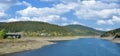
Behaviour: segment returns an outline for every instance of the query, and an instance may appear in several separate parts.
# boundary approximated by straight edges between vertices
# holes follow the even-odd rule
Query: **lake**
[[[120,45],[117,44],[107,40],[104,40],[96,38],[80,38],[82,39],[72,40],[59,42],[56,44],[49,45],[39,49],[35,50],[28,51],[24,52],[17,53],[15,54],[10,55],[12,56],[120,56]]]

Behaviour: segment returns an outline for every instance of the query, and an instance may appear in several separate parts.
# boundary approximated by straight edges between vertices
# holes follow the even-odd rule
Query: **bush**
[[[3,39],[6,33],[4,29],[2,30],[0,30],[0,39]]]

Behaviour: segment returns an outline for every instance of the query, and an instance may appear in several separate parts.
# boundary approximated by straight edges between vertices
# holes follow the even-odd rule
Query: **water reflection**
[[[12,56],[120,56],[120,46],[119,46],[116,44],[112,42],[105,40],[98,39],[96,38],[84,38],[82,39],[74,40],[61,42],[57,44],[50,45],[37,50],[29,51],[15,54]]]

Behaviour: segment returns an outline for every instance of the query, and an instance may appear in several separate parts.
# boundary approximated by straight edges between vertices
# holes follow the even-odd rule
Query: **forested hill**
[[[31,36],[38,36],[41,35],[39,36],[44,35],[47,36],[45,35],[49,36],[47,35],[52,36],[54,36],[63,35],[61,36],[66,35],[70,35],[73,33],[71,31],[65,28],[60,26],[47,23],[43,22],[29,21],[17,21],[19,22],[15,22],[3,23],[0,24],[0,29],[4,29],[8,32],[21,32],[24,34],[22,35],[28,36],[26,35]]]
[[[23,36],[73,36],[78,35],[76,36],[81,35],[98,35],[102,33],[101,31],[94,30],[94,29],[82,26],[78,25],[80,26],[75,26],[77,25],[73,26],[68,25],[70,26],[60,26],[47,23],[43,22],[31,21],[18,21],[16,22],[10,22],[8,23],[4,22],[0,23],[0,30],[3,29],[4,29],[8,32],[13,32],[11,33],[15,32],[13,33],[18,32],[19,32],[23,34]]]
[[[105,32],[101,31],[85,26],[81,25],[66,25],[68,26],[63,26],[70,29],[74,31],[75,33],[76,31],[76,35],[100,35],[100,34]]]
[[[103,34],[105,38],[106,37],[115,36],[116,34],[120,35],[120,28],[106,32]]]

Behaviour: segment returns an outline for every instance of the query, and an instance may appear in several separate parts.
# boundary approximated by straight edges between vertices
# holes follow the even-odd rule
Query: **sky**
[[[120,28],[120,0],[0,0],[0,22],[5,22],[22,21],[40,21],[45,22],[62,26],[71,24],[75,24],[87,26],[98,30],[108,31],[111,30],[118,28]]]

